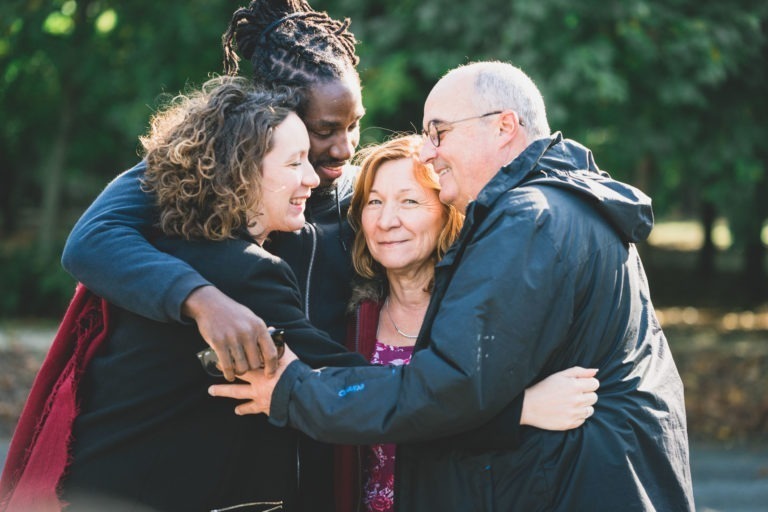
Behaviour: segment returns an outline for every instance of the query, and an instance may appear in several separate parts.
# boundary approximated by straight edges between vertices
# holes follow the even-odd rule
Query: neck
[[[430,298],[429,287],[434,273],[430,261],[429,266],[430,271],[417,271],[410,273],[387,272],[387,277],[389,285],[389,291],[388,295],[390,302],[405,309],[414,310],[425,309],[429,302]]]
[[[268,237],[270,231],[264,229],[258,221],[247,228],[249,234],[258,245],[262,246]]]

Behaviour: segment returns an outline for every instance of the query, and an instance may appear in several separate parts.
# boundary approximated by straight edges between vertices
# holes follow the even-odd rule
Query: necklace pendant
[[[383,309],[385,309],[387,316],[397,333],[401,336],[408,339],[418,339],[418,333],[415,335],[410,335],[406,333],[399,329],[399,328],[394,321],[389,310],[389,297],[386,298]]]

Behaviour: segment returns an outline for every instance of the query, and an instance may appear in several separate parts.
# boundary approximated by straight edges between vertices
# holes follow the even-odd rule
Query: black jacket
[[[192,266],[156,249],[148,240],[162,239],[155,228],[157,217],[153,196],[144,192],[139,184],[147,164],[143,161],[120,175],[109,184],[77,222],[67,241],[61,263],[76,279],[111,303],[153,320],[164,322],[188,322],[181,314],[181,305],[194,289],[211,283]],[[307,222],[302,230],[295,233],[273,233],[265,247],[288,262],[297,277],[304,314],[317,327],[329,333],[334,340],[343,341],[345,321],[344,311],[349,298],[352,269],[349,251],[352,241],[352,232],[346,217],[352,193],[356,168],[348,167],[333,187],[314,191],[307,204]],[[332,494],[331,447],[303,438],[300,442],[301,459],[300,474],[306,510],[332,510]]]
[[[399,442],[396,496],[399,511],[445,510],[466,511],[693,510],[683,388],[665,338],[654,313],[643,268],[633,243],[647,237],[653,224],[650,201],[644,194],[599,172],[588,149],[558,135],[537,141],[497,174],[470,205],[461,237],[437,266],[433,295],[410,366],[395,368],[324,369],[313,373],[298,361],[289,366],[273,394],[270,422],[279,425],[289,424],[325,441]],[[557,433],[525,427],[519,448],[512,450],[470,450],[449,441],[433,441],[486,422],[526,387],[548,375],[576,364],[598,368],[601,385],[594,415],[579,429]]]
[[[204,511],[257,502],[283,502],[285,510],[298,510],[299,489],[316,483],[299,481],[298,433],[291,429],[273,427],[264,416],[237,417],[233,412],[234,402],[213,399],[206,393],[209,385],[224,380],[207,376],[194,354],[207,346],[194,326],[153,321],[116,307],[110,313],[111,331],[107,341],[88,368],[81,385],[82,405],[74,427],[73,460],[63,486],[65,500],[72,502],[72,510],[95,510],[94,506],[106,506],[110,510],[126,510],[138,504],[158,511]],[[364,358],[348,351],[309,324],[305,317],[295,277],[286,263],[246,240],[219,242],[188,242],[164,239],[158,242],[159,247],[191,265],[225,293],[260,314],[267,324],[285,328],[287,344],[305,361],[314,366],[367,364]],[[269,508],[260,504],[237,509],[252,512]]]
[[[305,312],[313,325],[329,333],[334,340],[344,341],[346,320],[345,316],[346,306],[350,296],[353,271],[351,260],[351,250],[354,234],[347,220],[347,213],[351,199],[356,168],[349,167],[331,188],[314,190],[307,204],[305,226],[298,232],[274,232],[265,246],[270,252],[280,257],[288,263],[296,275],[302,295]]]

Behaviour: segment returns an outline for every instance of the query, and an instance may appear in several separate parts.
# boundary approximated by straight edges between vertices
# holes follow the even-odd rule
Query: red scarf
[[[89,291],[82,284],[78,284],[73,298],[59,327],[51,347],[34,382],[13,436],[0,482],[0,512],[34,511],[39,512],[60,511],[63,505],[58,496],[58,484],[68,465],[73,422],[78,412],[78,385],[86,367],[106,337],[108,312],[107,302]]]

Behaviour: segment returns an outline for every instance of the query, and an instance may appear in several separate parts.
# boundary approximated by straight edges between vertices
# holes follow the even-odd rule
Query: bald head
[[[543,98],[539,90],[528,75],[518,68],[508,63],[497,61],[481,61],[460,66],[446,73],[435,86],[430,94],[438,93],[442,90],[453,89],[458,85],[467,94],[462,98],[454,98],[454,101],[469,101],[476,110],[489,112],[510,109],[517,113],[529,142],[541,138],[548,137],[551,133],[546,114],[546,110]]]

